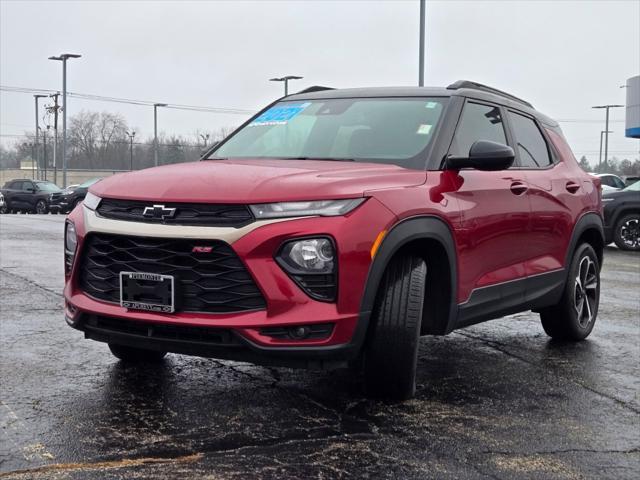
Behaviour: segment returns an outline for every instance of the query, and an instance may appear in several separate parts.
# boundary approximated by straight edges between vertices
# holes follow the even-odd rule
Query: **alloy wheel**
[[[45,202],[41,201],[38,201],[36,204],[36,213],[41,214],[46,214],[47,212],[47,208]]]
[[[640,219],[636,218],[630,218],[620,226],[620,238],[624,244],[630,248],[635,249],[640,246]]]
[[[598,279],[596,265],[588,255],[581,259],[575,280],[574,295],[574,307],[576,311],[579,325],[585,329],[593,320],[597,301]]]

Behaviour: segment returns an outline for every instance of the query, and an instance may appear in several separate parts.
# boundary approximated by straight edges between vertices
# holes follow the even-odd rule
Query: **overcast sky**
[[[68,91],[171,103],[256,110],[282,94],[282,84],[268,82],[268,78],[293,73],[305,78],[292,84],[293,91],[312,85],[343,87],[417,84],[419,0],[371,1],[83,1],[23,1],[0,0],[0,81],[1,85],[61,90],[61,65],[46,58],[64,52],[80,53],[84,57],[69,62]],[[470,79],[500,88],[530,101],[535,107],[558,120],[575,120],[561,124],[576,154],[597,162],[600,130],[604,130],[604,113],[589,107],[605,103],[625,103],[625,79],[640,73],[640,1],[427,1],[426,85],[444,86],[458,79]],[[240,115],[202,113],[163,109],[158,112],[160,131],[192,136],[195,131],[237,125],[247,117]],[[16,140],[10,136],[34,128],[33,96],[26,94],[1,92],[0,126],[3,143]],[[152,108],[69,98],[69,114],[85,109],[120,112],[143,137],[153,134]],[[612,112],[610,151],[619,158],[638,158],[639,141],[624,138],[624,108]]]

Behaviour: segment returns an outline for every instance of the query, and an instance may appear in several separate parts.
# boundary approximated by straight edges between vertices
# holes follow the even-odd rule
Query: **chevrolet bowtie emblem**
[[[163,220],[174,217],[176,212],[176,208],[168,208],[163,205],[155,205],[144,208],[143,215],[146,218],[159,219]]]

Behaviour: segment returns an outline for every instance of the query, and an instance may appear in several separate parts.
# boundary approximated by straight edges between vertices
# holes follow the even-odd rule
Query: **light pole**
[[[38,180],[40,176],[39,169],[39,154],[38,150],[39,144],[39,99],[47,97],[47,95],[41,95],[38,94],[34,95],[35,105],[35,142],[36,148],[35,146],[36,156],[36,169]]]
[[[133,142],[136,132],[134,131],[130,131],[132,132],[127,132],[128,137],[129,135],[130,141],[130,171],[134,170],[133,169]]]
[[[617,108],[624,107],[624,105],[613,104],[609,104],[605,105],[594,106],[591,108],[598,109],[606,109],[606,116],[605,137],[604,160],[606,164],[608,158],[608,145],[609,123],[609,112],[610,108]]]
[[[419,45],[419,85],[420,87],[424,86],[424,77],[425,35],[425,24],[426,4],[426,0],[420,0],[420,22]]]
[[[602,156],[603,138],[603,134],[606,133],[613,133],[613,131],[601,131],[600,134],[600,143],[599,158],[598,169],[599,171],[601,166],[602,160]]]
[[[66,53],[58,56],[52,56],[48,58],[51,60],[62,61],[63,67],[63,137],[62,158],[63,180],[63,188],[66,188],[67,173],[66,150],[66,127],[67,109],[66,70],[66,63],[69,58],[80,58],[82,55]]]
[[[268,80],[270,81],[279,82],[284,82],[284,95],[287,96],[288,94],[288,84],[289,80],[298,80],[304,78],[301,76],[290,75],[281,77],[276,78],[272,78]]]
[[[153,105],[154,109],[154,166],[158,166],[158,148],[157,127],[157,107],[165,107],[169,104],[163,103],[156,103]]]

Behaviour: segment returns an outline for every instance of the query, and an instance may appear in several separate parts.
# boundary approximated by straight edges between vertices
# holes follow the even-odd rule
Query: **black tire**
[[[544,331],[551,337],[558,340],[581,341],[588,337],[594,327],[598,311],[600,287],[600,267],[597,255],[591,245],[585,243],[578,246],[573,256],[562,298],[558,304],[540,311],[541,320]]]
[[[38,200],[35,205],[34,212],[37,214],[47,214],[48,212],[48,207],[46,201],[42,200]]]
[[[112,354],[123,362],[136,363],[154,363],[162,361],[167,352],[158,351],[131,347],[109,343],[108,345]]]
[[[364,358],[364,366],[365,388],[368,395],[396,400],[405,400],[413,397],[415,393],[415,382],[420,328],[423,309],[427,266],[423,258],[411,255],[394,258],[387,268],[379,293],[380,297],[372,315],[372,328],[365,347]]]
[[[619,249],[633,251],[640,251],[640,213],[634,213],[625,215],[618,220],[614,229],[613,240]]]

